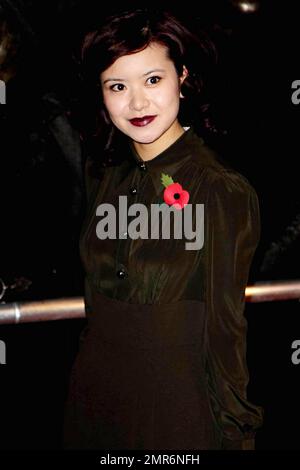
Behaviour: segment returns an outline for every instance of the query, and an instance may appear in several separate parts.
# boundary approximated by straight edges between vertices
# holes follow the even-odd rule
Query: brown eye
[[[161,77],[157,76],[153,76],[151,77],[146,81],[150,82],[151,85],[157,84],[161,79]]]
[[[114,91],[118,92],[119,91],[123,91],[124,87],[124,85],[122,84],[116,83],[118,84],[115,84],[111,86],[110,87],[111,90]]]

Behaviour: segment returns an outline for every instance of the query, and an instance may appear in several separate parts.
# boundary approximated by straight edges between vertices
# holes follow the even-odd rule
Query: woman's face
[[[182,77],[178,77],[174,63],[167,57],[167,47],[156,43],[152,43],[142,51],[120,57],[107,69],[100,76],[104,102],[105,106],[114,125],[121,131],[132,139],[138,150],[147,147],[148,151],[154,150],[159,153],[161,148],[165,148],[182,133],[182,128],[177,119],[180,97],[180,87],[187,74],[185,66]]]

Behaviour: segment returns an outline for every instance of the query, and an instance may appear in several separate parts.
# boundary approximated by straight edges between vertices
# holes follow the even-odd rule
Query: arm
[[[87,204],[85,220],[83,222],[81,230],[80,243],[80,252],[83,248],[83,235],[90,220],[93,215],[95,200],[100,182],[100,180],[95,177],[93,173],[93,162],[91,158],[87,156],[85,161],[84,172],[84,177],[86,197]],[[88,318],[91,312],[91,307],[92,303],[91,298],[91,291],[88,279],[86,273],[84,281],[84,301],[86,318]],[[88,332],[88,323],[87,321],[81,332],[79,338],[79,346],[83,343]]]
[[[251,262],[260,237],[260,219],[257,195],[245,178],[232,171],[223,171],[218,173],[210,187],[210,194],[207,206],[206,223],[207,265],[208,273],[206,291],[207,311],[206,360],[207,380],[211,409],[222,440],[222,449],[254,449],[254,438],[256,429],[262,425],[263,409],[248,402],[246,390],[249,378],[246,360],[247,321],[244,316],[245,294]]]
[[[94,174],[94,163],[91,157],[90,156],[86,156],[84,168],[84,180],[85,184],[86,198],[88,203],[95,198],[97,190],[99,185],[100,177],[100,175],[97,179]]]

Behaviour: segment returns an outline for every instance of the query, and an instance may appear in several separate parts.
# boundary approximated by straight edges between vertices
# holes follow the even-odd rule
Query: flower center
[[[174,195],[174,199],[179,199],[180,198],[180,194],[179,193],[175,193]]]

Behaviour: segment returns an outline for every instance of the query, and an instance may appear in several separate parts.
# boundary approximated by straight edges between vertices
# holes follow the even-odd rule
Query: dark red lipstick
[[[151,122],[157,117],[155,116],[145,116],[141,118],[136,118],[130,119],[131,124],[135,126],[142,127],[147,125]]]

